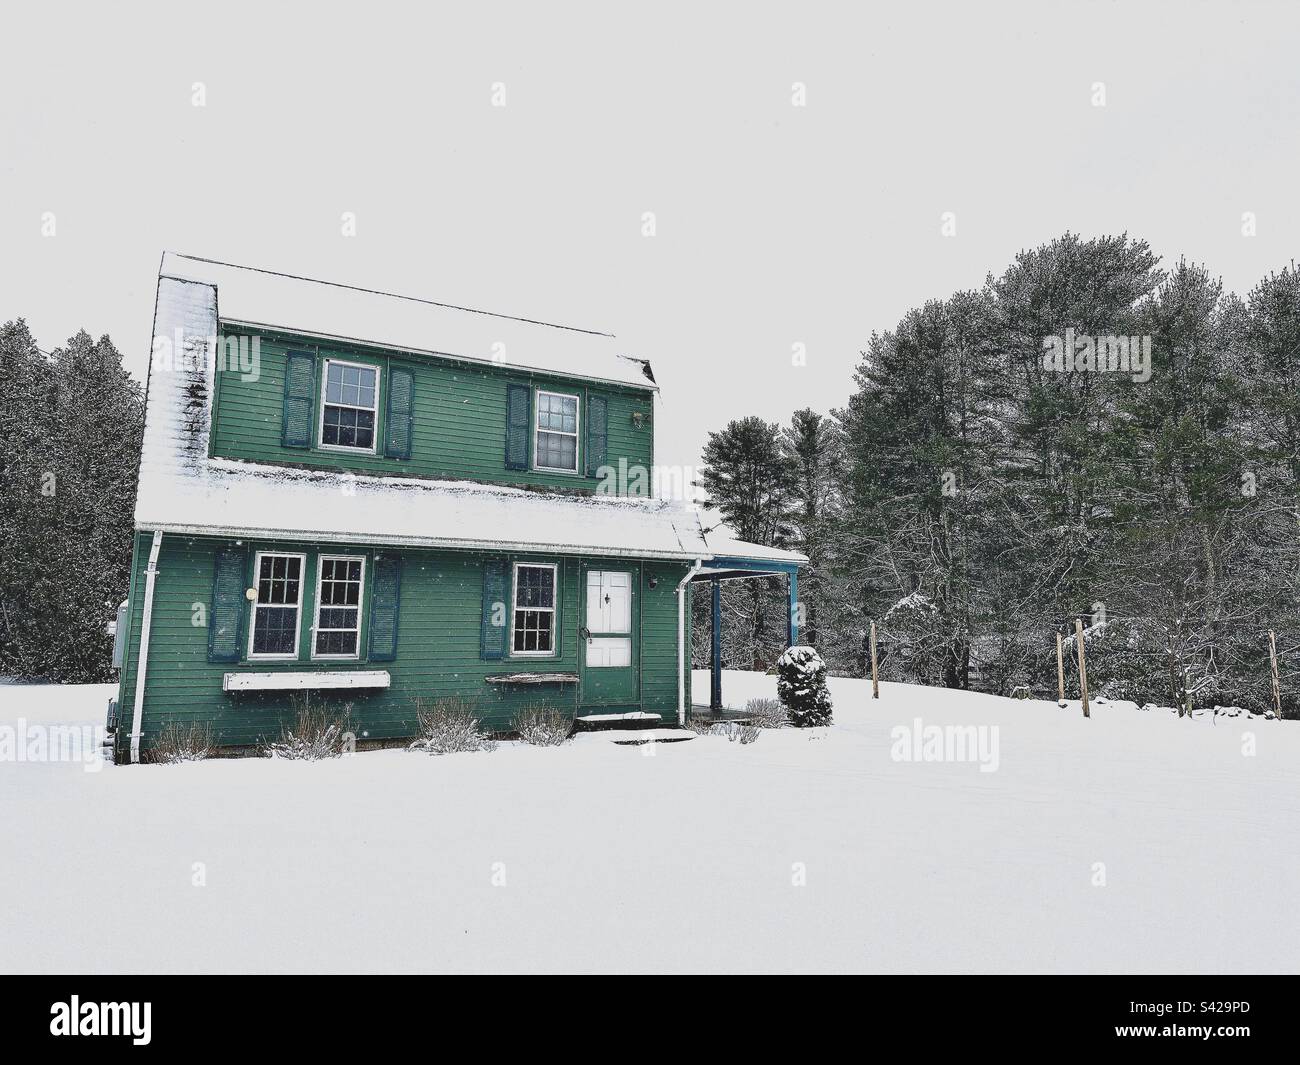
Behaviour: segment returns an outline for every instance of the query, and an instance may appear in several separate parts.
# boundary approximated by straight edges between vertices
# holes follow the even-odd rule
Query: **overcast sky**
[[[46,350],[79,328],[112,335],[134,373],[145,373],[158,260],[164,248],[613,332],[654,363],[666,402],[659,435],[660,462],[695,463],[707,430],[749,412],[784,421],[800,405],[824,410],[844,404],[861,347],[915,304],[979,284],[1022,249],[1069,231],[1142,235],[1168,263],[1182,255],[1207,264],[1241,294],[1300,250],[1300,6],[1288,3],[1039,3],[1023,4],[890,4],[871,14],[846,4],[635,4],[619,15],[612,4],[314,4],[283,13],[264,3],[7,9],[0,81],[0,320],[25,316]],[[342,213],[356,213],[356,237],[341,236]],[[1242,236],[1243,212],[1256,214],[1257,236]],[[944,212],[956,214],[956,236],[941,235]],[[792,366],[793,344],[806,344],[807,365]],[[806,106],[793,106],[794,83],[806,85]],[[656,234],[643,237],[643,214],[654,212]],[[55,236],[42,236],[44,213],[54,213]],[[193,106],[194,82],[204,83],[205,107]],[[493,106],[494,83],[504,85],[505,107]]]

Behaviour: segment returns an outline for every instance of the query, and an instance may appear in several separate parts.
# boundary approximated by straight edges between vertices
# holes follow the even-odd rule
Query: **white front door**
[[[631,574],[624,571],[607,571],[589,570],[587,574],[587,616],[586,627],[593,633],[630,633],[631,603]]]
[[[585,665],[589,668],[629,668],[632,664],[631,612],[632,600],[632,573],[625,571],[607,571],[589,570],[587,574],[586,593],[586,628],[588,633],[585,645]]]

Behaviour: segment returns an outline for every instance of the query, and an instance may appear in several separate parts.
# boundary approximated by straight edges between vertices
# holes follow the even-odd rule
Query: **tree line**
[[[812,562],[800,585],[804,640],[817,646],[835,673],[858,676],[869,669],[868,632],[876,620],[882,677],[1007,694],[1020,689],[1056,694],[1055,633],[1072,638],[1075,618],[1083,620],[1092,690],[1107,696],[1179,707],[1237,705],[1261,711],[1274,707],[1267,636],[1276,631],[1285,716],[1300,716],[1300,273],[1294,263],[1237,297],[1203,266],[1180,260],[1166,270],[1146,242],[1121,235],[1087,240],[1070,233],[1026,252],[982,286],[910,309],[893,329],[870,335],[842,409],[797,411],[785,427],[747,416],[709,434],[700,484],[723,519],[745,540],[803,550]],[[780,652],[785,630],[783,594],[775,582],[738,582],[724,590],[724,662],[731,668],[767,668]],[[697,595],[695,662],[707,662],[708,610]]]
[[[112,639],[107,628],[128,588],[132,538],[132,525],[143,418],[141,388],[123,368],[120,354],[107,335],[95,340],[83,330],[49,353],[40,350],[24,319],[0,325],[0,676],[56,682],[96,682],[114,679],[110,668]]]

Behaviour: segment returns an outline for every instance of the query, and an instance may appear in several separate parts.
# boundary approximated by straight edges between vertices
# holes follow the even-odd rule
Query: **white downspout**
[[[686,674],[685,631],[686,627],[685,606],[685,587],[701,569],[703,564],[703,559],[697,558],[692,567],[677,586],[678,614],[678,727],[684,727],[686,718]]]
[[[132,727],[130,738],[130,762],[135,765],[140,759],[140,746],[142,727],[142,715],[155,584],[157,573],[157,562],[163,535],[160,530],[154,532],[149,558],[145,585],[142,624],[137,660],[137,670]]]

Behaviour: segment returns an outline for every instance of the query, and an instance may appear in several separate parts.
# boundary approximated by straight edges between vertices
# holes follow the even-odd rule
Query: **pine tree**
[[[786,649],[777,662],[777,690],[779,698],[788,711],[791,724],[797,727],[813,727],[831,724],[832,704],[827,684],[826,665],[814,648],[807,646],[796,646]]]
[[[786,547],[794,534],[790,518],[795,488],[791,468],[781,446],[781,426],[752,416],[728,423],[722,430],[710,433],[704,451],[700,482],[710,505],[739,539],[768,546]],[[723,591],[725,659],[759,669],[766,668],[774,653],[785,647],[785,597],[774,579],[752,578],[742,582],[729,582]]]
[[[5,327],[3,348],[6,368],[3,399],[14,397],[13,413],[0,429],[15,445],[6,448],[5,487],[11,520],[4,526],[4,557],[0,589],[0,670],[19,676],[65,682],[102,681],[110,678],[111,639],[106,628],[128,587],[135,489],[142,424],[140,389],[122,367],[120,355],[107,336],[95,341],[82,330],[45,360],[20,321]]]
[[[48,465],[45,459],[53,394],[53,374],[23,319],[0,326],[0,675],[35,676],[38,665],[37,648],[28,648],[18,636],[41,605],[33,601],[31,560],[34,547],[49,533],[40,527],[39,501],[43,474]]]
[[[800,605],[803,609],[803,643],[818,645],[823,606],[827,605],[829,587],[827,569],[830,564],[830,533],[836,517],[840,464],[840,444],[835,422],[807,408],[794,412],[790,425],[782,430],[781,445],[791,476],[791,544],[809,557],[809,566],[800,576]]]

